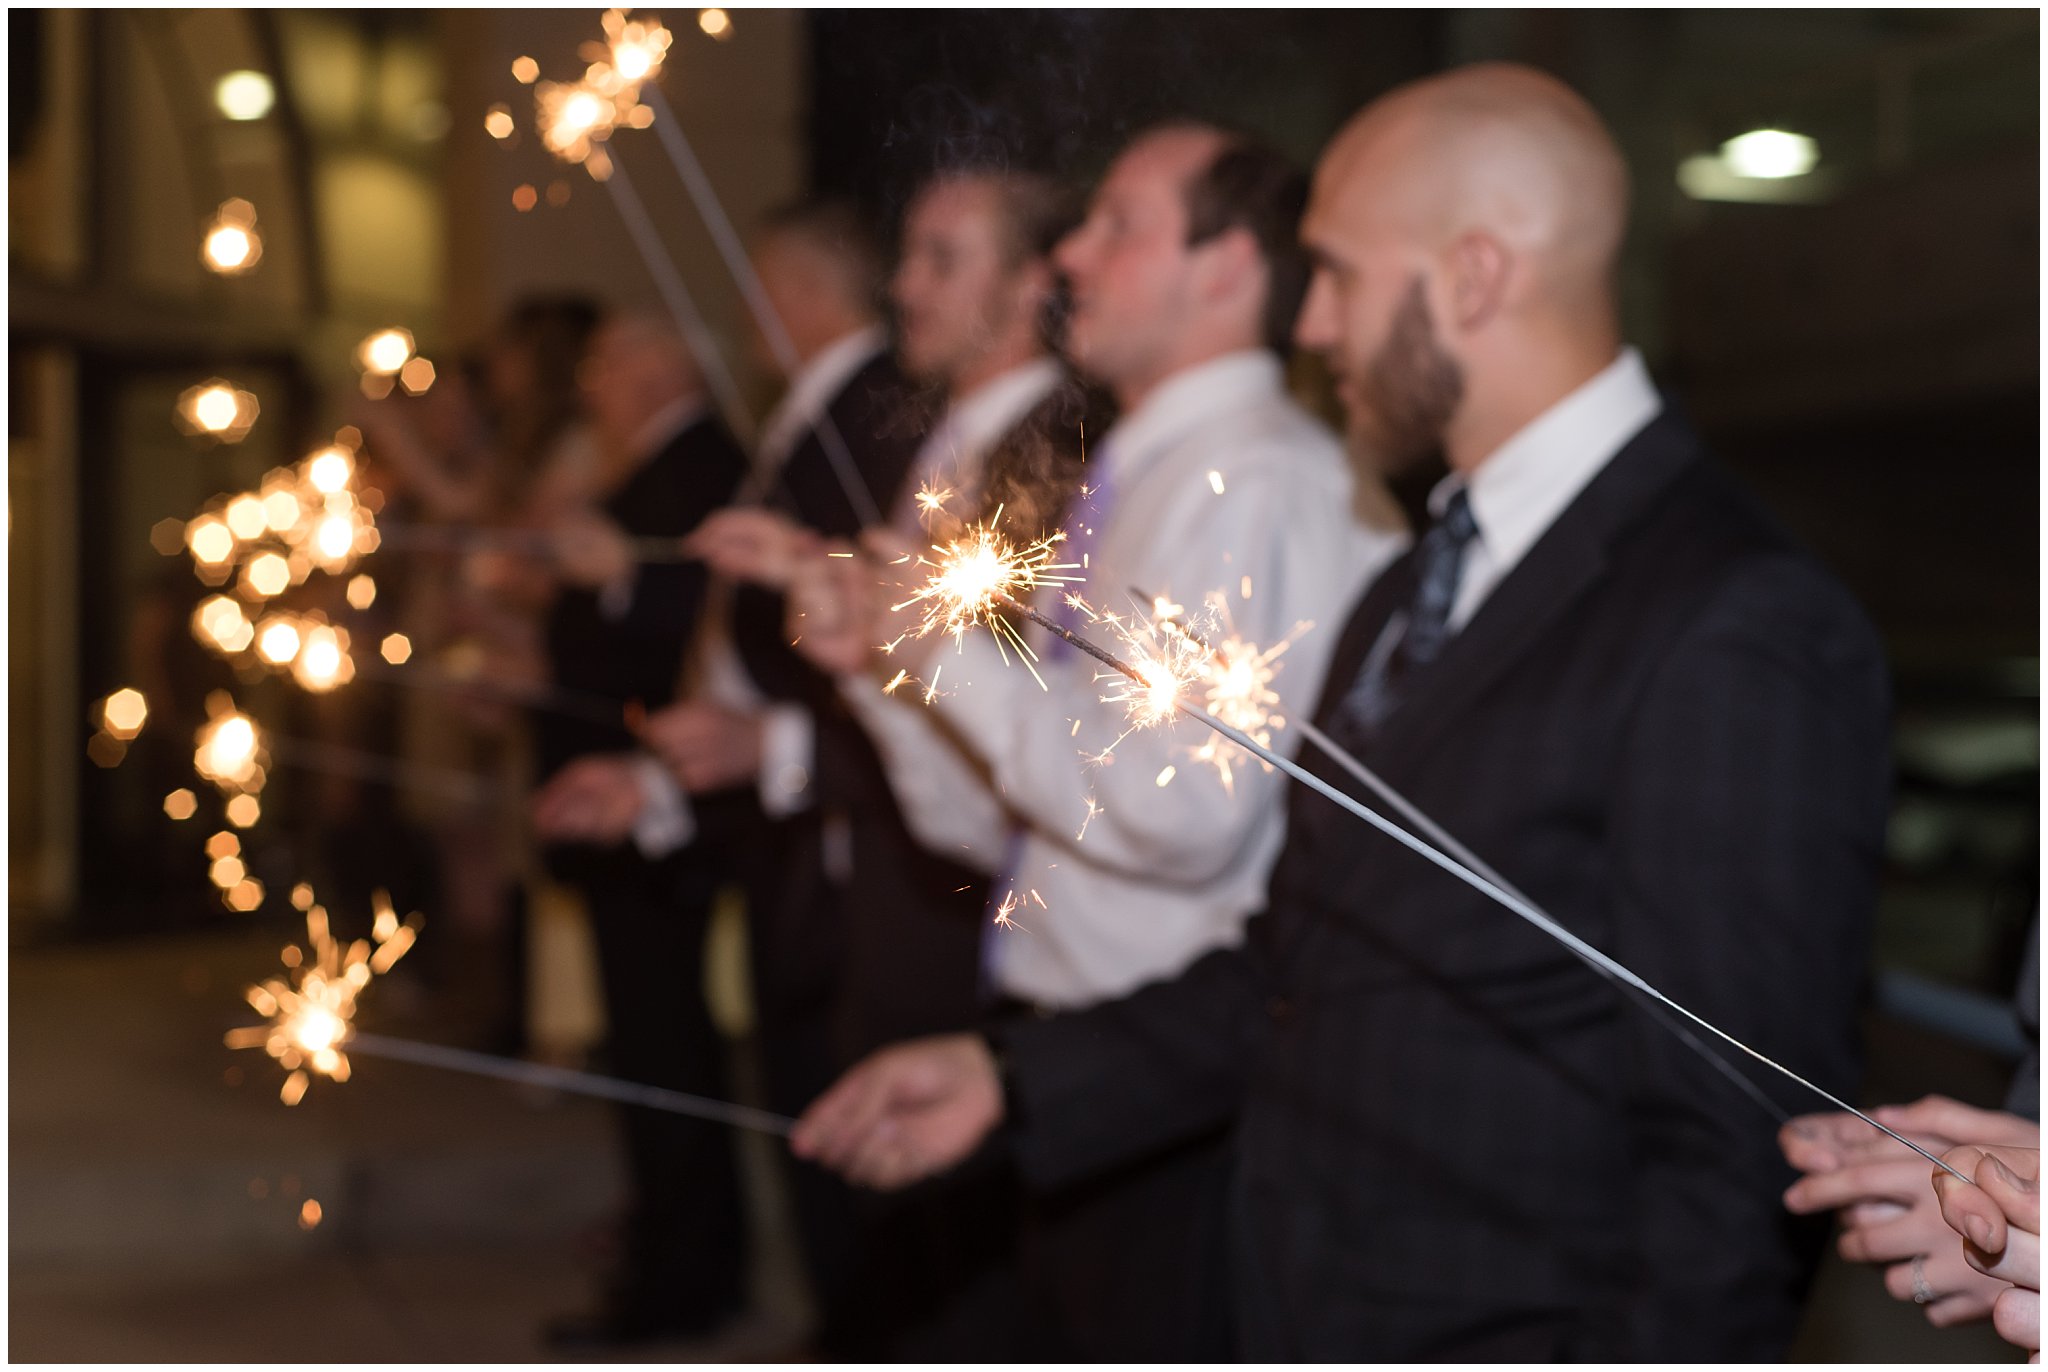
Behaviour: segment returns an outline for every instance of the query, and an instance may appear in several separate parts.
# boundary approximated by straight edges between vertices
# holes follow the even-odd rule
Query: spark
[[[190,435],[210,437],[224,443],[239,443],[252,428],[260,413],[260,406],[254,394],[237,388],[230,382],[215,378],[181,392],[174,414],[180,428]]]
[[[256,824],[261,814],[260,803],[254,795],[242,794],[232,797],[227,803],[225,809],[226,819],[237,828],[249,828]]]
[[[166,795],[163,805],[166,815],[174,821],[182,821],[190,819],[196,812],[197,805],[195,793],[187,788],[179,788]]]
[[[1097,801],[1095,796],[1091,794],[1085,798],[1087,810],[1082,823],[1076,833],[1075,838],[1076,843],[1082,841],[1089,826],[1093,819],[1104,812],[1103,808]]]
[[[290,564],[284,556],[275,552],[264,552],[256,556],[243,569],[244,584],[248,591],[260,598],[267,599],[281,594],[291,585],[292,573]]]
[[[185,542],[195,559],[204,566],[217,567],[227,563],[234,555],[236,544],[235,535],[224,522],[211,516],[203,516],[192,521],[185,528]]]
[[[327,912],[303,885],[293,891],[306,890],[307,947],[288,946],[280,957],[290,976],[274,977],[247,989],[246,1000],[268,1022],[229,1031],[224,1040],[229,1048],[262,1048],[288,1072],[279,1097],[288,1107],[303,1099],[313,1074],[344,1082],[351,1072],[343,1047],[349,1038],[359,996],[375,976],[387,972],[413,943],[420,920],[417,914],[400,924],[384,891],[373,896],[375,915],[371,939],[343,943],[332,935]]]
[[[360,370],[370,375],[387,377],[396,375],[413,355],[415,346],[414,337],[410,331],[401,327],[389,327],[371,334],[362,341],[357,350],[357,359]]]
[[[619,114],[615,102],[586,82],[563,83],[541,82],[536,87],[536,120],[542,143],[552,154],[572,163],[584,163],[615,128]]]
[[[1155,783],[1157,787],[1163,788],[1169,784],[1177,773],[1174,765],[1168,764],[1155,776]]]
[[[1223,477],[1219,470],[1211,470],[1208,474],[1208,481],[1214,493],[1220,496],[1225,493],[1225,485]]]
[[[137,737],[143,729],[148,713],[147,701],[142,692],[131,687],[124,687],[110,694],[100,705],[100,714],[104,730],[115,738],[126,741]]]
[[[346,598],[351,607],[360,610],[369,609],[375,602],[377,591],[376,583],[373,578],[366,574],[351,578],[346,587]]]
[[[252,719],[234,709],[231,702],[197,733],[194,767],[200,775],[224,791],[252,792],[260,789],[263,777],[261,737]]]
[[[275,666],[284,666],[296,658],[301,648],[302,636],[295,618],[287,614],[275,614],[265,618],[256,635],[256,651],[265,663]]]
[[[1012,648],[1036,678],[1036,655],[1001,611],[1012,602],[1026,599],[1042,586],[1077,582],[1075,564],[1056,561],[1063,531],[1020,547],[997,532],[994,526],[1001,516],[1000,508],[988,523],[970,527],[959,537],[932,548],[933,556],[919,556],[916,565],[930,570],[925,584],[892,608],[899,611],[918,605],[922,617],[912,631],[919,638],[941,631],[960,641],[976,624],[988,627],[1006,661]]]
[[[248,200],[233,198],[222,203],[207,230],[202,245],[202,260],[207,268],[218,275],[235,276],[252,269],[262,257],[262,241],[255,229],[256,213]]]
[[[905,669],[900,669],[883,688],[884,694],[893,694],[909,677],[909,672]]]
[[[732,36],[733,26],[729,16],[723,8],[705,8],[699,12],[698,21],[700,29],[708,36],[718,41],[726,41]]]
[[[943,512],[947,504],[954,499],[956,493],[950,489],[937,484],[935,479],[928,479],[916,493],[914,497],[920,519],[929,526],[931,518]]]
[[[323,496],[337,494],[346,490],[354,475],[354,463],[347,449],[337,445],[320,450],[307,459],[304,469],[304,479]],[[405,347],[410,348],[409,337]],[[403,367],[403,358],[397,365]]]
[[[401,633],[388,634],[382,641],[379,650],[385,661],[393,665],[401,665],[410,659],[412,652],[412,646],[407,636]]]
[[[345,629],[325,624],[314,624],[306,631],[304,645],[292,666],[294,680],[309,691],[324,692],[351,681],[354,675],[353,661],[349,653],[349,637]]]
[[[1029,933],[1028,929],[1014,920],[1014,913],[1022,907],[1022,900],[1014,890],[1005,894],[992,916],[992,922],[995,928],[1007,930],[1015,930]]]
[[[255,494],[243,493],[229,501],[223,513],[226,525],[237,540],[251,541],[261,537],[267,532],[268,522],[262,501]]]
[[[1284,727],[1280,696],[1272,687],[1281,657],[1312,625],[1301,621],[1279,642],[1264,648],[1234,633],[1226,596],[1215,592],[1206,599],[1201,629],[1191,627],[1185,608],[1163,597],[1153,597],[1150,624],[1126,636],[1140,662],[1145,659],[1147,641],[1171,645],[1171,657],[1192,667],[1195,674],[1184,686],[1188,694],[1197,694],[1208,714],[1267,747],[1276,729]],[[1234,788],[1235,767],[1242,761],[1243,749],[1223,736],[1212,732],[1193,752],[1194,761],[1215,767],[1227,790]]]
[[[239,653],[249,646],[255,635],[255,630],[239,602],[225,595],[215,595],[207,598],[196,607],[192,619],[194,637],[210,643],[225,653]]]

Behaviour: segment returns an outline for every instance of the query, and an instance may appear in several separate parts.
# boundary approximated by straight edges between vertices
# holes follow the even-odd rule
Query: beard
[[[1383,473],[1391,476],[1410,469],[1439,450],[1446,429],[1463,399],[1464,383],[1462,368],[1441,347],[1431,319],[1421,276],[1414,277],[1394,316],[1386,338],[1368,362],[1357,384],[1359,402],[1353,413],[1353,436]]]

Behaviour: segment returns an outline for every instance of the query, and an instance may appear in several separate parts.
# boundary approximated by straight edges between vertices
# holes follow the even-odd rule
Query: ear
[[[1204,293],[1213,299],[1230,299],[1249,289],[1257,288],[1264,266],[1255,237],[1244,226],[1234,226],[1202,245],[1204,264],[1202,279]]]
[[[1503,310],[1514,274],[1514,256],[1498,238],[1478,230],[1461,235],[1450,247],[1447,255],[1450,324],[1460,330],[1480,328]]]

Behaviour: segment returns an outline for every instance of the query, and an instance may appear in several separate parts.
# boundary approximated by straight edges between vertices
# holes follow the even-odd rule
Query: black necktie
[[[1369,740],[1400,703],[1404,681],[1412,671],[1436,659],[1450,636],[1449,617],[1457,593],[1466,547],[1478,531],[1464,488],[1453,493],[1441,516],[1424,534],[1415,552],[1416,590],[1403,629],[1391,630],[1401,635],[1388,651],[1378,647],[1369,657],[1338,712],[1338,724],[1360,742]]]

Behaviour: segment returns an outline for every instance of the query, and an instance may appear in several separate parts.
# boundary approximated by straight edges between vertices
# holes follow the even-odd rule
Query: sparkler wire
[[[1203,709],[1184,701],[1176,701],[1176,708],[1366,822],[1527,921],[1581,957],[1756,1060],[1873,1127],[1960,1180],[1972,1184],[1972,1180],[1924,1148],[1787,1067],[1746,1044],[1662,993],[1622,964],[1580,938],[1541,911],[1388,820],[1358,800]],[[1149,684],[1137,669],[1111,653],[1010,596],[995,591],[994,597],[1071,645],[1143,686]]]
[[[554,556],[557,536],[546,530],[450,525],[428,525],[384,522],[378,523],[379,550],[394,549],[427,552],[489,551],[543,558]],[[622,540],[628,547],[635,563],[688,563],[702,561],[701,557],[684,551],[682,538],[623,535]]]
[[[611,173],[604,181],[644,261],[677,324],[695,354],[715,394],[727,424],[743,446],[751,448],[756,438],[755,426],[741,390],[675,266],[662,245],[656,229],[625,170],[621,158],[611,156]]]
[[[792,381],[802,366],[795,346],[751,261],[742,242],[673,111],[657,84],[649,81],[640,92],[656,116],[653,126],[786,379]],[[864,526],[877,526],[886,522],[830,414],[820,412],[814,427],[840,486]]]
[[[1426,838],[1472,871],[1534,908],[1536,904],[1401,793],[1310,720],[1297,719],[1290,725],[1351,777],[1368,788]],[[1645,998],[1596,961],[1580,956],[1583,963],[1636,998],[1638,1004],[1678,1039],[1781,1125],[1792,1117],[1755,1084],[1652,1001]],[[1182,620],[1176,618],[1164,621],[1214,655],[1217,651]],[[1130,588],[1143,604],[1159,603],[1140,588]]]
[[[792,1118],[757,1108],[575,1070],[515,1060],[447,1046],[353,1031],[344,1043],[349,1053],[533,1085],[694,1118],[777,1136],[788,1136],[796,1123]]]

